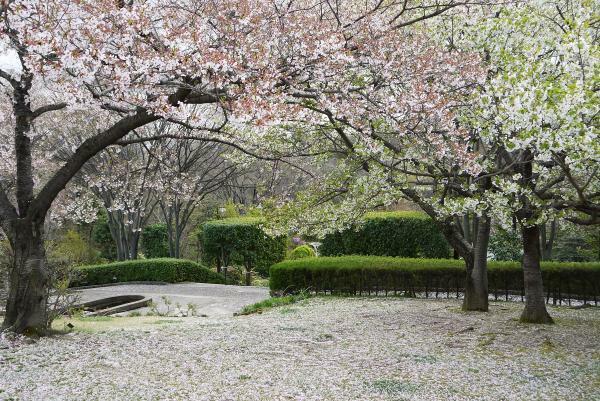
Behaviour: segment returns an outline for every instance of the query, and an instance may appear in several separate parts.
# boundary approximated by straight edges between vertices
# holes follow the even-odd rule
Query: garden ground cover
[[[141,319],[139,324],[121,325],[119,318],[97,320],[93,330],[53,336],[33,343],[14,343],[0,338],[0,399],[40,400],[321,400],[600,400],[600,312],[599,308],[571,309],[564,307],[549,307],[557,323],[551,326],[525,325],[515,321],[522,307],[520,303],[494,302],[488,314],[460,312],[460,301],[395,298],[327,298],[317,297],[249,316],[169,319],[125,318],[132,322]]]

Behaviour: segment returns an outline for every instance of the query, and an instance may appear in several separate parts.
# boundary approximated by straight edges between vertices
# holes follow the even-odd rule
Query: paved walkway
[[[85,302],[120,295],[141,295],[152,298],[153,302],[157,305],[159,312],[164,313],[170,308],[170,313],[177,313],[176,305],[179,304],[181,310],[188,311],[187,304],[194,304],[196,308],[196,314],[210,316],[230,316],[234,313],[240,311],[243,307],[260,301],[269,298],[269,289],[264,287],[253,287],[197,283],[181,283],[177,284],[124,284],[78,290],[81,302]],[[143,314],[150,312],[149,307],[136,310]],[[131,312],[126,312],[125,315]]]

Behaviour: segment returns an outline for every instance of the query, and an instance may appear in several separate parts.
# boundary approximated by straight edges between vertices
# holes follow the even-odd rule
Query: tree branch
[[[13,78],[10,74],[2,70],[0,70],[0,78],[2,78],[9,82],[10,85],[14,87],[13,88],[17,87],[19,84],[19,82]]]
[[[34,199],[30,206],[30,213],[27,213],[34,219],[39,220],[43,220],[54,199],[65,187],[70,180],[83,166],[87,161],[103,149],[116,142],[133,130],[151,122],[158,120],[161,117],[149,114],[143,110],[132,116],[125,117],[100,134],[88,139],[81,144],[70,158],[50,179]]]
[[[68,106],[67,105],[66,103],[58,103],[56,104],[51,104],[43,106],[38,108],[32,112],[32,116],[34,119],[38,117],[47,112],[60,110]]]

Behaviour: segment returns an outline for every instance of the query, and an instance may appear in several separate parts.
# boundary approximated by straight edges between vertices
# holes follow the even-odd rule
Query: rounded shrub
[[[221,275],[195,262],[181,259],[160,258],[158,259],[143,259],[97,265],[81,266],[76,268],[76,279],[71,282],[71,286],[97,285],[118,282],[145,281],[153,281],[174,283],[179,282],[190,282],[213,283],[219,284],[224,283],[224,277]]]
[[[148,258],[160,258],[169,256],[169,251],[168,232],[165,224],[152,224],[154,225],[149,225],[143,228],[141,239],[141,244],[144,255]]]
[[[286,240],[285,236],[273,237],[266,234],[260,226],[263,220],[255,217],[240,217],[209,221],[202,226],[201,239],[203,250],[203,261],[208,264],[215,264],[219,267],[229,265],[242,265],[250,271],[254,270],[264,276],[268,275],[269,267],[285,258],[286,250]]]
[[[300,245],[294,249],[289,253],[288,258],[292,260],[306,258],[310,257],[314,257],[317,255],[316,254],[314,250],[311,246],[307,245]]]
[[[374,212],[367,214],[364,224],[350,228],[341,232],[332,233],[324,237],[319,249],[320,254],[324,256],[355,255],[365,255],[437,258],[449,258],[450,247],[432,219],[422,212],[403,211],[401,212]]]

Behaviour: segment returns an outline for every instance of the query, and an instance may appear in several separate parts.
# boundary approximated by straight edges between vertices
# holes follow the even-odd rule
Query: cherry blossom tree
[[[264,76],[260,65],[252,64],[252,68],[242,67],[238,51],[254,56],[235,44],[238,38],[226,31],[245,23],[237,18],[254,18],[262,7],[247,10],[230,5],[220,11],[208,4],[197,3],[198,9],[187,10],[170,2],[145,4],[117,5],[114,1],[66,2],[4,1],[0,7],[2,18],[1,45],[7,54],[17,60],[17,68],[0,70],[5,99],[9,100],[12,110],[1,118],[13,127],[13,144],[6,149],[15,176],[14,185],[0,187],[0,222],[12,245],[15,256],[15,264],[11,271],[9,297],[3,327],[19,332],[43,332],[46,323],[47,287],[49,274],[45,264],[43,222],[54,200],[88,160],[135,129],[160,119],[177,120],[186,110],[182,103],[219,104],[219,89],[227,83]],[[67,118],[82,108],[96,110],[101,122],[87,135],[68,160],[36,185],[34,181],[41,159],[34,157],[35,143],[32,138],[38,124],[53,117],[53,112],[62,110],[61,116]],[[247,39],[246,46],[254,42],[266,32],[241,32]],[[182,20],[195,28],[182,32]],[[204,128],[214,129],[217,122]],[[162,38],[176,38],[171,42]]]
[[[136,259],[138,255],[138,248],[141,230],[146,225],[158,203],[155,194],[157,183],[157,177],[158,163],[151,149],[147,150],[141,145],[132,145],[124,148],[109,147],[89,161],[81,170],[81,180],[76,179],[85,190],[90,191],[102,202],[102,206],[106,210],[108,226],[116,246],[118,260]]]
[[[402,28],[442,13],[463,3],[458,1],[338,2],[315,0],[265,2],[260,0],[224,1],[191,0],[129,1],[100,0],[64,1],[5,0],[0,3],[1,27],[0,44],[3,54],[15,60],[16,66],[0,69],[4,97],[13,108],[0,119],[12,127],[13,135],[5,155],[15,176],[14,186],[0,188],[0,223],[14,250],[15,262],[11,272],[9,297],[3,327],[18,332],[40,333],[45,329],[48,275],[43,248],[43,223],[54,200],[88,160],[142,126],[160,120],[181,124],[215,134],[229,121],[239,124],[250,122],[264,126],[282,121],[282,116],[298,113],[303,108],[289,102],[290,96],[300,98],[313,96],[313,91],[328,92],[329,82],[352,71],[348,64],[360,62],[363,58],[376,56],[385,68],[388,51],[396,52],[399,44],[407,38],[397,34]],[[58,116],[68,119],[82,110],[95,112],[96,127],[85,133],[70,158],[55,169],[40,175],[34,137],[37,126]],[[202,104],[204,111],[191,118],[189,104]],[[257,141],[264,141],[269,130],[260,131],[252,137]],[[412,48],[420,43],[412,40],[401,45]],[[59,131],[42,134],[54,139]]]
[[[596,7],[593,2],[543,2],[531,1],[455,13],[421,26],[431,37],[416,54],[400,53],[397,64],[387,64],[381,70],[377,56],[363,61],[345,90],[331,91],[336,95],[316,94],[302,106],[324,116],[324,122],[313,130],[315,137],[309,140],[316,144],[331,143],[334,150],[345,149],[335,171],[319,178],[320,190],[299,199],[305,204],[292,208],[292,226],[300,230],[318,226],[319,222],[331,221],[330,229],[356,219],[369,209],[392,204],[404,196],[411,199],[436,221],[449,242],[468,264],[464,309],[487,310],[486,258],[491,218],[506,226],[516,217],[521,227],[524,253],[524,278],[527,301],[521,319],[527,322],[551,322],[545,307],[540,266],[539,225],[559,215],[583,224],[598,224],[598,158],[597,117],[599,105],[597,91],[598,58],[597,33],[593,18]],[[474,215],[474,240],[469,242],[465,223],[461,225],[456,217]]]
[[[457,123],[460,111],[475,87],[485,81],[485,72],[478,50],[463,51],[438,40],[430,40],[434,27],[424,23],[410,29],[398,30],[386,37],[386,43],[374,42],[360,61],[352,64],[353,69],[330,84],[327,90],[306,92],[299,96],[297,104],[312,115],[299,124],[303,129],[291,129],[291,136],[298,130],[311,136],[304,139],[315,146],[313,153],[326,152],[335,157],[322,159],[324,165],[335,166],[333,171],[323,168],[324,175],[319,175],[312,186],[317,190],[295,199],[295,204],[284,215],[293,231],[334,230],[360,218],[367,211],[375,207],[388,206],[406,198],[412,200],[437,222],[446,239],[465,261],[467,266],[466,296],[463,306],[466,310],[488,310],[488,298],[486,264],[490,224],[490,217],[477,199],[488,197],[489,181],[477,160],[485,151],[478,147],[473,132]],[[411,43],[411,47],[396,45],[396,51],[390,50],[398,43]],[[460,199],[451,209],[447,205],[454,199]],[[480,182],[474,184],[473,177],[480,177]]]
[[[597,171],[600,154],[597,126],[600,103],[597,87],[600,55],[595,17],[599,6],[593,2],[578,2],[566,0],[547,2],[534,1],[520,6],[503,8],[496,17],[485,20],[475,27],[472,44],[485,49],[489,62],[488,81],[476,94],[477,101],[466,115],[469,124],[477,130],[484,146],[496,148],[501,167],[494,172],[493,185],[503,201],[490,205],[501,221],[509,221],[510,217],[516,216],[522,232],[524,277],[526,302],[521,321],[549,324],[552,320],[546,311],[540,265],[542,243],[540,245],[541,227],[558,216],[582,224],[600,224],[600,178]],[[483,162],[485,170],[494,171],[487,163]]]
[[[169,253],[171,257],[180,258],[182,240],[194,211],[210,196],[224,191],[230,181],[244,170],[227,156],[233,152],[228,146],[219,143],[189,139],[161,139],[156,153],[160,159],[157,183],[156,197],[158,201],[161,219],[166,224],[169,242]],[[166,123],[161,123],[158,131],[186,129]]]

